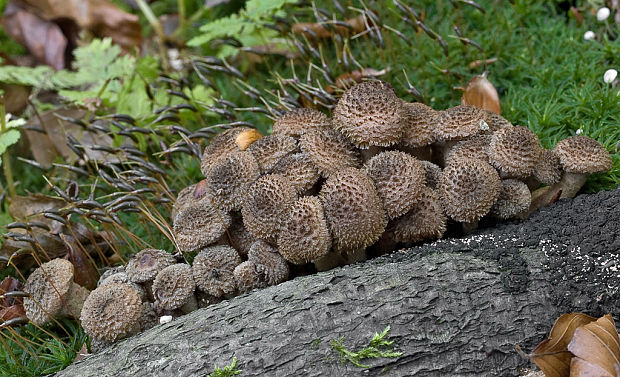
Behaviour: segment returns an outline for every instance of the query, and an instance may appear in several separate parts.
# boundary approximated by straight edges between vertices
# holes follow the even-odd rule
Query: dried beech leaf
[[[577,328],[594,321],[597,319],[581,313],[570,313],[564,314],[557,319],[552,329],[548,338],[542,342],[534,349],[530,355],[530,359],[545,373],[546,377],[568,377],[572,355],[567,348]]]
[[[590,376],[613,377],[617,376],[617,371],[620,367],[620,342],[612,316],[608,314],[593,322],[591,322],[576,329],[573,337],[568,346],[568,350],[575,356],[574,361],[571,365],[571,372],[570,376]],[[575,364],[575,371],[572,369]],[[605,371],[604,375],[601,371]]]
[[[0,284],[0,296],[7,292],[18,291],[22,290],[23,286],[20,281],[8,275]],[[0,299],[0,307],[8,307],[17,304],[21,304],[23,301],[23,299],[19,297],[8,297]]]
[[[23,307],[23,304],[16,304],[11,306],[0,309],[0,321],[5,322],[16,318],[25,317],[26,315],[25,311]]]
[[[74,282],[90,290],[96,288],[99,275],[95,267],[91,263],[89,256],[83,251],[81,246],[76,241],[75,237],[60,234],[60,237],[65,244],[67,252],[65,259],[69,260],[74,265]]]
[[[48,210],[56,210],[64,207],[65,202],[61,200],[41,194],[31,194],[26,196],[16,196],[11,198],[9,209],[9,213],[14,220],[19,221],[31,221],[35,220],[46,224],[53,228],[59,225],[60,223],[54,220],[47,218],[42,215],[43,211]],[[20,229],[16,229],[13,231],[20,231]]]
[[[462,104],[467,105],[476,106],[476,107],[491,111],[497,114],[501,114],[501,107],[498,93],[494,86],[486,77],[486,75],[474,76],[467,85],[462,97]]]

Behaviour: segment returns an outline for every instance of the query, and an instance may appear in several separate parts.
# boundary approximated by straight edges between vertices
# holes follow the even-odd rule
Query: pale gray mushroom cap
[[[271,241],[276,239],[282,227],[286,222],[297,196],[290,182],[282,176],[277,174],[270,174],[261,177],[250,186],[246,193],[242,210],[243,223],[248,231],[258,238]]]
[[[192,272],[196,287],[200,290],[213,296],[220,297],[225,295],[235,293],[236,287],[233,272],[236,266],[243,262],[236,250],[229,246],[224,245],[220,245],[206,248],[198,253],[194,259],[192,267]]]
[[[275,174],[279,174],[289,180],[297,194],[301,194],[308,190],[319,180],[320,176],[318,169],[312,162],[307,154],[302,152],[303,153],[297,153],[286,156],[276,163],[272,171]]]
[[[245,151],[240,151],[236,152],[231,152],[214,164],[206,178],[207,193],[211,196],[213,205],[219,210],[224,211],[240,210],[243,203],[243,196],[249,185],[259,177],[260,173],[259,165],[253,155]]]
[[[277,248],[272,246],[265,242],[259,240],[253,244],[248,254],[248,260],[256,264],[257,271],[262,277],[268,285],[275,285],[287,280],[288,280],[290,273],[289,267],[286,261],[279,253]]]
[[[297,140],[289,136],[283,135],[276,135],[274,134],[263,137],[251,145],[247,150],[247,152],[252,154],[256,160],[260,169],[260,172],[264,174],[270,173],[277,162],[284,157],[295,152],[297,149]]]
[[[488,125],[485,120],[485,114],[483,110],[473,106],[461,105],[438,112],[436,117],[434,130],[437,141],[446,141],[461,140],[479,133],[488,129]]]
[[[152,249],[144,249],[132,257],[129,261],[125,269],[125,273],[129,276],[130,281],[137,283],[142,283],[152,281],[161,270],[177,262],[175,261],[173,256],[164,250]]]
[[[191,251],[199,249],[216,242],[225,232],[230,225],[231,219],[229,212],[217,209],[212,205],[209,197],[187,205],[176,216],[173,223],[173,231],[177,244],[182,251]]]
[[[439,187],[439,191],[446,214],[451,218],[457,221],[468,223],[474,222],[486,215],[499,196],[501,189],[501,180],[496,170],[489,163],[475,159],[453,159],[443,171]]]
[[[40,326],[47,324],[56,316],[60,313],[63,307],[63,300],[72,286],[74,273],[74,268],[72,263],[64,259],[57,258],[43,264],[39,267],[29,276],[23,289],[26,292],[30,294],[30,297],[25,297],[23,303],[24,309],[29,320],[35,325]]]
[[[206,187],[206,182],[207,181],[203,180],[198,183],[189,186],[183,189],[179,192],[171,210],[171,214],[170,218],[173,220],[178,213],[183,207],[192,202],[199,200],[204,197],[207,192]]]
[[[502,180],[502,186],[499,197],[490,210],[491,215],[500,219],[509,219],[514,217],[525,210],[529,209],[532,197],[528,186],[523,182],[513,179]]]
[[[553,153],[559,156],[562,166],[565,171],[570,173],[589,174],[604,172],[610,170],[612,166],[612,161],[609,153],[598,141],[586,136],[581,135],[569,137],[560,141],[553,150]]]
[[[331,245],[331,239],[323,208],[319,198],[311,196],[300,198],[293,206],[290,217],[280,233],[278,240],[278,248],[281,255],[289,262],[295,264],[304,264],[322,257],[330,251]]]
[[[416,201],[421,193],[426,181],[424,165],[414,157],[404,152],[396,151],[386,151],[378,154],[371,158],[365,165],[364,170],[374,183],[377,192],[382,201],[384,209],[389,220],[402,215],[409,211]]]
[[[99,281],[97,287],[102,286],[110,284],[119,283],[123,283],[131,285],[139,294],[142,301],[147,300],[147,293],[145,287],[139,283],[135,283],[131,281],[129,276],[124,272],[120,272],[115,274],[109,275],[104,279]]]
[[[329,226],[334,249],[339,252],[347,254],[364,249],[377,241],[387,225],[387,219],[382,202],[377,193],[373,182],[361,169],[348,168],[339,171],[329,177],[323,185],[320,192],[320,198],[324,208],[325,216]]]
[[[392,221],[391,227],[396,241],[401,242],[417,242],[425,240],[436,239],[442,237],[447,228],[447,217],[441,205],[441,200],[439,195],[436,190],[426,187],[425,186],[419,199],[414,205],[408,213]]]
[[[358,168],[363,164],[359,153],[354,146],[346,137],[336,130],[330,129],[320,130],[316,129],[307,131],[301,136],[300,143],[300,147],[309,157],[312,162],[317,168],[323,177],[327,177],[339,170],[350,167],[354,168]]]
[[[542,149],[540,142],[535,133],[526,127],[518,126],[507,126],[493,133],[489,147],[489,161],[500,173],[503,178],[517,178],[522,179],[526,178],[532,174],[540,157]]]
[[[435,118],[439,113],[427,105],[420,103],[404,103],[404,104],[406,116],[403,136],[401,141],[401,145],[411,148],[416,148],[429,145],[436,141],[434,130],[435,122]]]
[[[238,127],[230,129],[221,132],[212,137],[209,144],[205,148],[202,155],[201,164],[201,171],[206,178],[212,166],[229,153],[240,150],[240,149],[236,142],[237,136],[243,132],[252,130],[252,128],[244,127]]]
[[[99,287],[90,293],[84,304],[80,318],[81,324],[87,334],[94,338],[106,341],[113,342],[139,331],[140,327],[140,319],[142,312],[142,304],[138,292],[128,284],[116,283]]]
[[[306,131],[310,129],[324,129],[330,127],[330,122],[325,114],[315,109],[305,108],[296,108],[276,119],[273,125],[272,133],[276,135],[283,135],[298,138]]]
[[[401,139],[404,131],[406,119],[406,111],[401,100],[397,96],[392,87],[388,83],[381,81],[366,81],[358,84],[347,90],[339,100],[333,112],[332,126],[346,136],[359,148],[367,148],[371,146],[388,146],[398,143]]]
[[[160,271],[155,278],[151,289],[157,306],[165,310],[172,310],[177,309],[187,303],[194,294],[195,285],[191,269],[189,265],[183,263],[179,263],[167,267]]]

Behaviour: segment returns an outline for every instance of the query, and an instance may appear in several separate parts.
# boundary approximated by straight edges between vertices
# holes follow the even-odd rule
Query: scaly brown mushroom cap
[[[421,193],[425,183],[425,170],[423,164],[414,157],[404,152],[394,151],[387,151],[380,153],[369,160],[364,167],[364,171],[373,180],[377,192],[382,201],[388,220],[402,215],[411,209]]]
[[[489,132],[492,133],[498,130],[507,126],[513,126],[510,122],[500,115],[488,110],[484,110],[485,114],[485,120],[489,127]]]
[[[380,198],[371,179],[360,169],[348,168],[339,171],[329,177],[323,185],[320,192],[320,198],[323,204],[326,219],[328,223],[332,237],[334,250],[343,253],[352,253],[369,246],[379,239],[387,224],[387,218]]]
[[[29,276],[23,290],[31,295],[28,297],[24,298],[23,304],[26,315],[31,322],[37,326],[41,326],[50,322],[52,318],[60,314],[63,304],[64,297],[66,296],[72,285],[73,281],[74,268],[72,263],[64,259],[57,258],[43,264],[39,267]]]
[[[251,234],[244,226],[242,217],[240,213],[236,212],[232,214],[232,222],[228,230],[227,235],[230,236],[230,245],[242,256],[246,256],[252,244],[258,240],[258,238]]]
[[[288,261],[294,264],[304,264],[322,257],[330,251],[331,245],[331,240],[327,223],[325,219],[323,207],[318,197],[308,196],[300,199],[293,206],[290,217],[284,226],[278,238],[278,248],[281,255]]]
[[[148,297],[146,289],[143,285],[139,283],[135,283],[131,281],[129,276],[124,272],[120,272],[115,274],[109,275],[104,279],[99,281],[97,287],[98,287],[110,284],[119,283],[123,283],[128,284],[138,291],[139,294],[142,301],[146,301]]]
[[[205,148],[201,160],[201,171],[206,178],[212,166],[229,153],[240,150],[240,149],[236,142],[237,136],[243,132],[252,130],[251,128],[245,127],[238,127],[226,130],[217,134],[210,139],[210,143]]]
[[[491,140],[491,135],[475,135],[470,138],[460,141],[451,148],[446,158],[446,162],[449,163],[450,159],[473,158],[482,160],[488,163],[489,157],[488,151]]]
[[[609,153],[598,141],[586,136],[581,135],[566,138],[558,142],[553,151],[560,159],[562,166],[565,171],[570,173],[589,174],[604,172],[610,170],[612,166],[612,161]]]
[[[446,230],[447,226],[447,218],[441,204],[440,197],[436,190],[426,187],[425,186],[419,199],[414,205],[408,213],[392,221],[391,227],[393,231],[396,242],[417,242],[425,240],[441,238]]]
[[[236,292],[236,287],[233,272],[236,266],[243,262],[236,250],[229,246],[224,245],[220,245],[206,248],[198,253],[194,259],[192,267],[192,272],[194,280],[198,289],[213,296],[219,297]]]
[[[559,156],[558,156],[550,150],[546,149],[542,149],[540,157],[535,167],[533,174],[536,179],[541,183],[545,185],[552,185],[560,181],[562,174],[562,169]]]
[[[272,133],[276,135],[283,135],[298,138],[306,131],[310,129],[324,129],[330,126],[329,120],[325,114],[317,110],[308,108],[296,108],[276,119],[273,125]]]
[[[79,319],[81,311],[83,307],[85,301],[89,295],[90,291],[76,283],[72,283],[70,288],[64,298],[64,304],[61,310],[61,315],[64,316]]]
[[[361,157],[351,142],[346,137],[336,130],[330,129],[321,130],[315,129],[306,131],[301,137],[300,142],[300,149],[307,154],[312,162],[317,168],[323,177],[328,177],[337,171],[348,167],[359,168],[362,163]]]
[[[153,296],[155,299],[155,304],[160,308],[166,310],[172,310],[177,309],[187,303],[194,294],[195,285],[191,269],[189,265],[183,263],[179,263],[166,267],[158,273],[153,282],[152,288]]]
[[[173,205],[170,218],[174,221],[174,219],[180,210],[188,204],[197,201],[201,199],[207,194],[207,188],[206,179],[199,182],[191,185],[181,190],[178,194],[174,204]]]
[[[268,135],[253,143],[246,151],[250,153],[254,156],[260,168],[260,172],[264,174],[270,173],[276,163],[284,157],[295,152],[297,148],[297,140],[289,136],[283,135]]]
[[[406,112],[406,118],[403,136],[401,141],[401,145],[411,148],[418,148],[432,144],[436,140],[434,132],[435,118],[437,116],[438,112],[428,106],[421,103],[406,103],[405,101],[404,105]]]
[[[539,140],[535,133],[526,127],[518,126],[507,126],[493,133],[489,147],[489,161],[500,173],[503,178],[515,178],[522,179],[526,178],[533,173],[541,154],[542,148]]]
[[[270,174],[261,177],[250,186],[246,193],[242,210],[243,223],[248,231],[255,236],[261,239],[268,240],[275,240],[281,229],[287,220],[291,209],[296,199],[296,194],[292,186],[288,180],[280,175],[274,174]]]
[[[529,209],[532,197],[528,186],[523,182],[513,179],[502,180],[502,186],[499,197],[490,210],[491,215],[500,219],[509,219],[514,217],[525,210]]]
[[[435,125],[434,130],[435,136],[438,141],[446,141],[461,140],[479,133],[488,129],[488,125],[485,120],[485,114],[483,110],[473,106],[460,105],[439,112],[435,118]]]
[[[133,258],[130,259],[125,269],[125,272],[129,277],[132,282],[141,283],[152,281],[161,270],[177,262],[170,253],[163,250],[153,249],[144,249],[136,254]]]
[[[389,146],[397,143],[401,140],[405,126],[406,111],[401,101],[388,83],[381,81],[366,81],[358,84],[347,90],[339,100],[333,112],[332,126],[350,139],[357,147],[366,149],[370,146]]]
[[[214,164],[206,178],[207,191],[213,200],[213,204],[219,209],[223,211],[240,210],[243,203],[243,195],[249,185],[259,177],[260,173],[259,165],[253,155],[248,152],[240,152],[232,152],[220,159],[218,163]]]
[[[287,280],[288,280],[290,273],[289,267],[286,261],[279,253],[277,248],[272,246],[265,242],[259,240],[253,244],[248,254],[248,261],[255,263],[257,272],[264,280],[269,285],[275,285]]]
[[[491,165],[484,161],[473,159],[453,159],[443,172],[440,182],[439,191],[446,214],[454,220],[466,223],[472,223],[477,221],[488,213],[490,209],[497,199],[501,190],[501,181],[498,173]]]
[[[87,334],[92,337],[104,341],[113,342],[137,332],[140,328],[140,324],[139,320],[142,313],[142,304],[138,292],[129,285],[121,283],[116,283],[99,287],[90,293],[84,304],[80,318],[81,324]]]
[[[211,203],[209,196],[197,202],[191,203],[183,208],[176,216],[173,223],[173,231],[179,248],[183,251],[191,251],[199,249],[215,242],[225,233],[231,222],[231,218],[229,212],[216,209]]]
[[[275,174],[279,174],[289,180],[297,194],[301,194],[310,189],[317,182],[320,177],[318,169],[312,162],[307,154],[302,152],[289,155],[277,162],[272,171]]]
[[[257,266],[254,262],[248,260],[240,264],[235,268],[233,273],[238,290],[241,293],[246,293],[254,289],[262,288],[267,287],[267,283],[258,271]]]
[[[425,175],[426,185],[430,188],[435,189],[438,187],[441,175],[442,175],[442,168],[437,165],[429,161],[422,160],[421,163],[423,164],[425,171]]]

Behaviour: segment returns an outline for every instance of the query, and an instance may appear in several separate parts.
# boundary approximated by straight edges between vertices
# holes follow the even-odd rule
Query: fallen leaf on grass
[[[597,319],[581,313],[570,313],[564,314],[557,319],[552,329],[548,338],[542,342],[534,349],[530,355],[530,359],[545,373],[546,377],[568,377],[572,355],[567,348],[572,339],[576,329],[581,326],[595,321]]]
[[[487,78],[486,73],[482,75],[473,77],[469,82],[466,87],[462,97],[462,105],[468,105],[475,106],[482,109],[491,111],[501,116],[501,107],[498,93],[495,87]]]
[[[614,322],[610,314],[608,314],[595,321],[584,325],[576,329],[573,337],[568,346],[568,350],[574,355],[570,365],[570,377],[617,377],[620,373],[620,342]]]
[[[88,352],[86,343],[84,343],[84,344],[76,356],[76,357],[73,362],[74,363],[82,360],[91,354]]]
[[[77,242],[75,238],[71,236],[60,234],[60,238],[65,244],[67,252],[65,259],[69,260],[74,265],[74,279],[76,283],[90,290],[96,288],[99,275],[97,271],[91,263],[91,259],[84,251],[81,245]]]
[[[20,281],[11,276],[7,276],[0,284],[0,295],[3,295],[8,292],[18,291],[22,290],[23,286]],[[0,307],[8,307],[13,305],[22,303],[23,301],[22,297],[5,297],[0,299]]]

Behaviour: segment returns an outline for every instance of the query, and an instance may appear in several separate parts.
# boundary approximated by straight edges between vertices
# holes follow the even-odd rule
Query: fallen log
[[[556,318],[564,312],[580,311],[597,317],[609,312],[618,319],[619,311],[620,265],[620,189],[564,200],[542,209],[523,222],[508,223],[458,239],[449,239],[401,251],[365,262],[295,279],[276,286],[246,294],[194,312],[118,343],[59,372],[57,376],[205,376],[219,366],[227,365],[236,357],[243,376],[517,376],[523,368],[533,365],[515,350],[516,344],[528,351],[545,338]],[[401,357],[362,360],[371,367],[363,369],[342,361],[330,343],[341,338],[348,349],[357,350],[366,346],[374,333],[392,327],[389,335],[394,351],[403,352]]]

